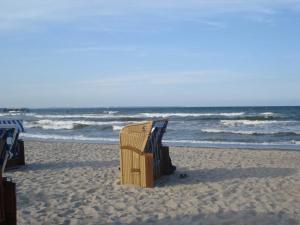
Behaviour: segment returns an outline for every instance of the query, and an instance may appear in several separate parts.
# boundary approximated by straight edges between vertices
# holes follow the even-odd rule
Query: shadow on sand
[[[174,218],[166,218],[159,220],[154,219],[144,222],[139,221],[127,224],[128,225],[142,224],[153,225],[151,224],[160,225],[164,225],[168,224],[177,225],[182,225],[186,224],[193,225],[193,224],[198,225],[299,225],[299,221],[287,214],[283,212],[277,213],[258,213],[254,211],[230,211],[228,212],[222,212],[214,214],[206,214],[190,215],[178,216]],[[111,223],[111,225],[124,225],[126,224],[117,222],[115,223]]]
[[[296,169],[286,168],[277,168],[257,167],[252,168],[235,168],[231,169],[225,168],[203,169],[197,170],[183,170],[177,171],[171,176],[166,176],[161,179],[161,181],[158,180],[158,186],[167,186],[183,184],[194,184],[208,182],[218,182],[228,180],[237,179],[260,178],[272,178],[289,176],[294,174],[298,171]],[[180,178],[180,174],[185,174],[188,176],[183,179]]]

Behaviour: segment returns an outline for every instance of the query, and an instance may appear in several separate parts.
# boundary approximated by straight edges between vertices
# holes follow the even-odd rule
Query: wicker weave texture
[[[129,125],[123,128],[120,133],[120,160],[121,178],[122,184],[131,184],[143,187],[149,187],[153,186],[153,176],[152,171],[153,166],[151,165],[152,161],[152,154],[148,153],[148,154],[144,153],[151,131],[153,122],[149,121],[149,122],[138,124]]]
[[[135,124],[129,125],[123,128],[120,133],[120,162],[121,178],[122,184],[131,184],[142,187],[153,187],[154,180],[161,176],[160,168],[161,158],[160,156],[161,154],[160,150],[162,146],[161,144],[161,140],[166,128],[168,121],[166,120],[162,120],[158,121],[150,121],[145,123]]]

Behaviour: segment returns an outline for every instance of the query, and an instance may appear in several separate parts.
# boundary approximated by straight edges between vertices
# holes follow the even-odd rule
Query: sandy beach
[[[27,165],[14,171],[6,172],[5,176],[13,178],[17,185],[18,225],[65,224],[176,224],[241,224],[273,224],[300,224],[300,151],[290,151],[215,149],[174,147],[170,149],[172,161],[177,167],[176,173],[168,177],[164,177],[156,182],[156,187],[152,189],[144,189],[119,185],[119,151],[117,145],[110,145],[75,143],[27,141],[25,147]],[[186,173],[189,177],[182,179],[178,176],[182,173]]]

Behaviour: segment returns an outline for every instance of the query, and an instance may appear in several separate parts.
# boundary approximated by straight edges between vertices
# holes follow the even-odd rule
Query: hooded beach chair
[[[24,148],[24,144],[23,140],[18,140],[20,132],[24,132],[24,128],[21,120],[0,119],[0,129],[6,130],[7,132],[6,153],[6,157],[4,160],[4,165],[3,163],[4,169],[6,169],[13,168],[20,165],[25,165]]]
[[[163,175],[165,175],[163,168],[167,168],[163,163],[172,161],[170,160],[165,160],[166,154],[162,153],[169,147],[162,146],[162,138],[168,124],[168,120],[160,120],[158,121],[151,121],[144,123],[135,124],[129,125],[123,128],[120,133],[120,159],[121,181],[122,184],[131,184],[143,187],[154,187],[154,181]]]

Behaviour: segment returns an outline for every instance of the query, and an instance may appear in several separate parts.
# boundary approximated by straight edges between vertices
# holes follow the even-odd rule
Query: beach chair
[[[3,129],[8,131],[7,144],[7,150],[6,158],[4,161],[4,169],[12,169],[25,164],[24,144],[24,140],[19,139],[19,133],[24,132],[24,128],[21,120],[0,119],[0,129]]]
[[[16,225],[17,221],[16,197],[16,188],[15,183],[14,183],[6,178],[2,175],[5,166],[3,164],[5,161],[7,153],[7,139],[9,131],[5,129],[0,129],[0,168],[1,166],[0,173],[0,225]]]
[[[135,124],[129,125],[123,128],[120,133],[120,159],[121,181],[122,184],[131,184],[142,187],[154,187],[154,181],[163,175],[169,174],[171,173],[166,173],[165,167],[176,169],[170,165],[162,165],[165,163],[171,163],[171,160],[166,159],[169,155],[163,153],[168,152],[168,147],[162,145],[162,138],[168,124],[168,120],[160,120],[158,121],[151,121],[144,123]]]

